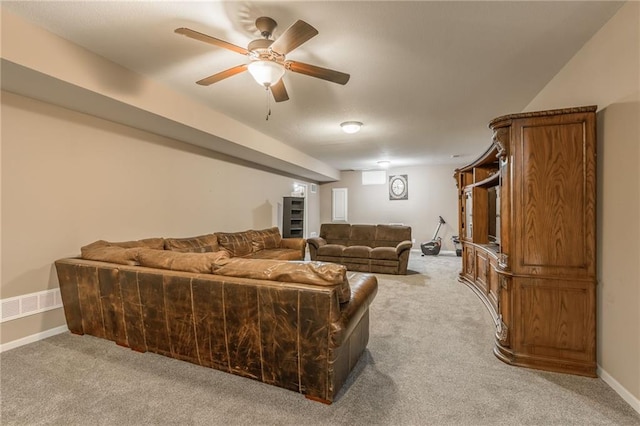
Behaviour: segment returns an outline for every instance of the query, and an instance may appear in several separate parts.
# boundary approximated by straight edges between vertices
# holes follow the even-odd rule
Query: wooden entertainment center
[[[459,233],[462,246],[462,269],[459,279],[471,288],[485,304],[494,319],[496,328],[494,353],[501,360],[512,365],[596,377],[596,106],[590,106],[501,116],[488,124],[493,133],[493,142],[487,151],[474,162],[455,171],[459,197]]]

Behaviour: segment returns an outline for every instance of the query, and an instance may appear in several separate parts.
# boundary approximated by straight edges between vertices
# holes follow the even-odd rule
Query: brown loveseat
[[[167,239],[152,239],[122,243],[103,242],[85,247],[81,251],[94,259],[68,258],[55,261],[68,329],[73,333],[97,336],[141,352],[148,351],[257,380],[304,394],[308,398],[331,403],[366,347],[369,334],[369,306],[377,291],[377,279],[372,275],[354,274],[348,279],[346,267],[322,262],[291,262],[280,260],[231,257],[229,251],[201,245],[208,238],[197,237],[193,239],[180,239],[179,251],[165,250]]]
[[[391,274],[406,274],[410,250],[412,246],[411,227],[398,225],[362,225],[340,224],[321,224],[320,236],[308,239],[310,258],[314,260],[337,263],[345,266],[351,271],[369,272]]]

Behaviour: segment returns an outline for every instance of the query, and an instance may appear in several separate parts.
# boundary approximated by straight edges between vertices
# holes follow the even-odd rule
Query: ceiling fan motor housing
[[[260,32],[261,36],[266,39],[270,37],[277,26],[276,21],[269,17],[258,17],[255,22],[256,27]]]
[[[248,50],[253,51],[268,50],[271,45],[274,41],[275,40],[263,39],[258,39],[251,41],[248,45]]]
[[[270,49],[271,44],[275,41],[272,40],[264,39],[258,39],[250,42],[248,46],[249,53],[249,57],[253,60],[263,60],[276,62],[281,63],[285,60],[285,56],[274,51]]]

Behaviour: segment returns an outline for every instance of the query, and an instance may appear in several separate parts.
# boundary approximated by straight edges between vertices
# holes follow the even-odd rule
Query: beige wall
[[[7,92],[2,92],[1,166],[2,228],[0,299],[56,288],[58,284],[53,261],[58,258],[77,255],[81,246],[98,239],[125,240],[156,236],[190,236],[217,231],[234,231],[280,225],[278,216],[283,196],[290,195],[294,183],[303,181],[237,163],[204,149]],[[5,343],[66,324],[61,309],[1,323],[1,343]],[[310,227],[317,230],[319,198],[317,194],[308,194]]]
[[[640,2],[628,2],[574,57],[537,96],[527,107],[527,111],[592,104],[598,104],[598,203],[597,207],[598,225],[598,310],[597,317],[598,361],[603,377],[640,412],[640,242],[640,175],[639,171],[640,149]]]
[[[138,74],[28,22],[1,8],[0,12],[2,84],[3,89],[124,124],[264,165],[312,180],[333,180],[339,177],[338,170],[286,144],[233,119],[159,82]]]
[[[348,222],[353,223],[403,223],[412,227],[412,236],[415,240],[414,248],[419,249],[420,243],[431,240],[438,222],[438,216],[442,216],[447,223],[441,227],[439,235],[443,240],[443,250],[454,250],[450,237],[458,234],[457,205],[457,192],[453,174],[456,166],[417,166],[402,168],[392,168],[387,171],[387,176],[407,174],[408,178],[408,200],[389,200],[388,184],[378,185],[362,185],[362,171],[354,171],[342,172],[341,181],[320,185],[320,223],[331,223],[332,195],[332,188],[348,188]],[[487,146],[490,142],[488,133]]]

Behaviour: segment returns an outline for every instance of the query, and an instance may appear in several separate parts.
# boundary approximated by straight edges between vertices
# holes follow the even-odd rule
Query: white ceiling
[[[410,1],[240,1],[228,2],[206,1],[78,1],[74,2],[2,1],[3,8],[125,67],[156,80],[340,170],[375,168],[377,160],[390,160],[392,167],[429,164],[458,164],[473,159],[485,149],[491,139],[486,124],[497,115],[520,112],[545,85],[621,6],[622,2],[603,1],[504,2]],[[244,47],[257,36],[253,22],[258,16],[270,16],[279,23],[275,37],[299,18],[309,23],[319,30],[319,34],[289,54],[287,58],[349,73],[352,77],[346,87],[288,71],[284,79],[291,100],[277,104],[271,101],[272,116],[266,121],[267,95],[246,72],[204,88],[194,81],[248,61],[242,55],[175,34],[173,29],[185,26]],[[339,130],[340,121],[359,120],[365,124],[360,133],[348,136]]]

